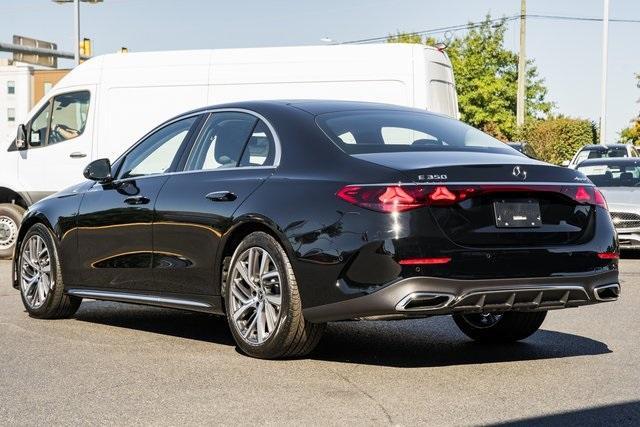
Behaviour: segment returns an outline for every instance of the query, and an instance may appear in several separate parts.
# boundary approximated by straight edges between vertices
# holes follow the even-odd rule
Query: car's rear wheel
[[[269,234],[262,232],[254,232],[247,236],[237,247],[230,263],[225,282],[225,305],[230,329],[238,346],[245,354],[255,357],[269,359],[287,357],[298,357],[308,354],[318,343],[325,328],[325,324],[316,324],[306,321],[303,316],[297,282],[289,260],[281,245]]]
[[[23,303],[29,314],[33,317],[45,319],[66,318],[72,316],[77,310],[81,302],[81,298],[65,295],[56,243],[48,230],[44,225],[37,223],[29,229],[22,242],[17,266],[18,270],[20,289]]]
[[[524,339],[530,336],[538,330],[546,317],[547,311],[540,311],[538,312],[519,312],[458,314],[453,314],[453,319],[462,332],[472,339],[482,342],[492,342],[497,343],[512,342]]]
[[[8,259],[12,257],[17,239],[20,226],[24,212],[23,208],[14,204],[4,203],[0,205],[0,259]]]

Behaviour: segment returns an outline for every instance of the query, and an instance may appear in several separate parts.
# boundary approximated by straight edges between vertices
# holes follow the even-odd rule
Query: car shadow
[[[586,337],[542,329],[525,341],[511,344],[485,345],[472,342],[457,329],[450,316],[398,321],[360,321],[330,323],[316,350],[307,357],[311,359],[347,363],[400,367],[433,367],[545,359],[604,354],[612,352],[606,344]],[[224,317],[184,311],[109,302],[85,301],[76,315],[76,320],[225,345],[236,346]]]
[[[181,338],[234,346],[236,345],[229,331],[225,317],[201,313],[147,306],[100,301],[84,301],[74,317],[75,320],[159,334]]]
[[[541,416],[506,422],[493,425],[500,426],[518,427],[523,426],[566,426],[570,425],[591,426],[603,426],[607,425],[624,426],[637,426],[640,422],[640,401],[631,401],[623,403],[607,405]]]
[[[482,344],[471,341],[458,330],[450,316],[392,322],[375,321],[371,322],[346,322],[330,324],[326,333],[316,350],[311,356],[315,359],[349,363],[402,367],[438,367],[460,365],[549,359],[610,353],[611,351],[605,343],[578,335],[542,329],[524,341],[510,344]]]

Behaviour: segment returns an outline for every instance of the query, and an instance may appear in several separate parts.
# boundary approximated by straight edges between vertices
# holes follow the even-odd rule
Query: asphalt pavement
[[[263,362],[238,353],[223,318],[174,310],[85,300],[74,318],[66,320],[34,320],[25,313],[18,292],[9,286],[9,262],[0,262],[0,425],[76,425],[80,424],[229,425],[271,424],[306,425],[469,425],[502,423],[555,425],[580,424],[640,424],[640,257],[621,260],[622,296],[618,302],[551,312],[539,332],[520,344],[490,346],[472,343],[459,332],[449,316],[407,321],[340,322],[331,324],[316,351],[308,359]]]

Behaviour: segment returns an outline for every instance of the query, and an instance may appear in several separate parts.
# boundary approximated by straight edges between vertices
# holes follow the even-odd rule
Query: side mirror
[[[24,124],[20,124],[17,129],[16,142],[15,141],[16,147],[17,149],[22,150],[27,148],[26,128]]]
[[[111,165],[109,159],[98,159],[90,163],[85,169],[83,173],[84,177],[90,180],[97,181],[101,183],[107,183],[113,180],[111,173]]]
[[[570,165],[570,161],[569,160],[565,160],[560,164],[564,167],[568,167]]]

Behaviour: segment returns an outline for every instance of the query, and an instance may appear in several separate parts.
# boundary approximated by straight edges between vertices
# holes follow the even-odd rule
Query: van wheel
[[[49,230],[42,224],[36,223],[29,230],[22,241],[17,267],[19,277],[18,281],[23,304],[30,316],[42,319],[54,319],[71,317],[77,310],[82,302],[81,298],[64,294],[64,285],[60,268],[57,245]]]
[[[20,206],[8,203],[0,204],[0,259],[8,259],[12,258],[20,226],[25,210]]]
[[[304,319],[296,279],[287,255],[280,244],[271,236],[263,232],[254,232],[247,236],[236,249],[229,266],[225,289],[225,304],[228,321],[232,334],[239,348],[246,354],[254,357],[268,359],[298,357],[306,355],[313,350],[319,341],[325,328],[325,324],[311,323]]]
[[[454,314],[453,318],[456,324],[463,333],[474,340],[481,342],[500,343],[505,343],[518,341],[526,338],[530,336],[538,330],[546,317],[547,311],[525,312],[515,312],[493,313]]]

